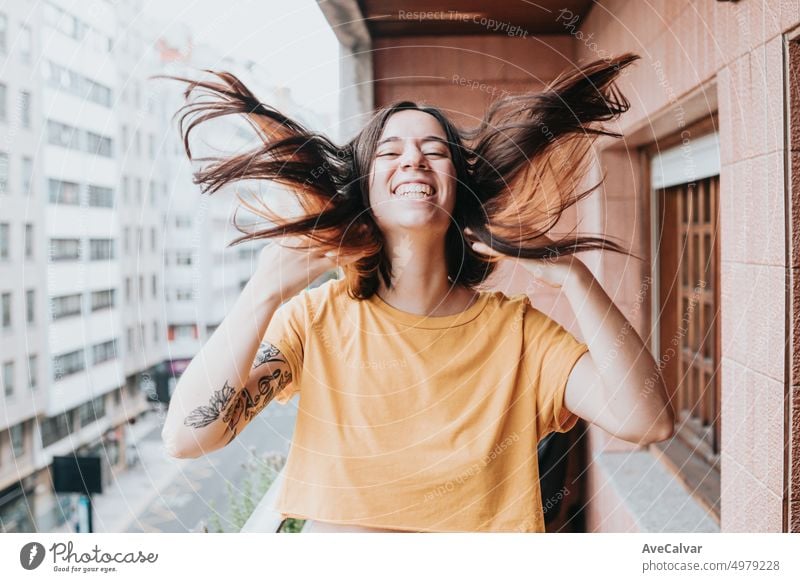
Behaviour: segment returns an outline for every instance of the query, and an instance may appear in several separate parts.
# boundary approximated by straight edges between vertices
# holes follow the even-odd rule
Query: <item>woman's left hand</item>
[[[555,288],[564,287],[577,278],[588,276],[590,272],[583,262],[574,255],[570,255],[549,259],[517,259],[522,266],[534,276],[536,280]],[[489,256],[507,259],[516,259],[497,252],[481,242],[476,241],[471,244],[472,248],[478,253]],[[463,230],[469,239],[473,233],[468,227]],[[554,242],[547,236],[543,237],[549,242]]]

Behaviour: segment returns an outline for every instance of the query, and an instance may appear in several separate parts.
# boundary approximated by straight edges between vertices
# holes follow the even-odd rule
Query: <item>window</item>
[[[183,215],[175,216],[175,223],[176,227],[180,229],[187,228],[191,228],[191,217]]]
[[[52,204],[57,204],[76,205],[80,204],[80,187],[77,183],[53,179],[48,179],[49,201]]]
[[[125,281],[125,299],[126,303],[130,303],[131,297],[131,278],[126,276]]]
[[[151,278],[151,289],[152,297],[155,298],[157,297],[157,275],[152,273]]]
[[[155,253],[157,246],[157,232],[155,227],[151,227],[150,234],[150,241],[151,251]]]
[[[110,88],[99,84],[71,70],[49,61],[44,61],[44,77],[48,86],[106,107],[111,107],[112,101],[112,92]]]
[[[5,84],[0,83],[0,121],[7,122],[7,88]],[[2,22],[0,19],[0,26]],[[0,36],[2,33],[0,30]]]
[[[85,151],[92,154],[105,157],[112,157],[113,153],[112,140],[108,137],[88,131],[84,132],[74,127],[52,120],[47,120],[47,135],[49,144],[69,149]]]
[[[148,152],[150,161],[155,159],[155,153],[156,148],[155,139],[155,135],[149,133],[148,138]]]
[[[144,299],[144,277],[143,275],[139,275],[138,296],[138,297],[140,301]]]
[[[192,264],[192,255],[191,251],[177,251],[175,256],[176,258],[176,265],[185,265],[187,266]]]
[[[8,154],[0,152],[0,195],[7,193],[8,189],[9,175],[10,171],[9,166],[9,159]]]
[[[114,359],[117,357],[117,344],[116,339],[114,339],[92,346],[92,363],[94,365]]]
[[[50,239],[50,257],[52,261],[69,261],[80,260],[81,256],[81,250],[80,239]]]
[[[136,178],[135,183],[135,190],[136,202],[141,205],[142,201],[142,197],[143,183],[141,178]]]
[[[138,227],[137,230],[136,243],[136,247],[137,253],[141,253],[143,249],[144,244],[144,240],[143,227]]]
[[[26,322],[29,324],[35,324],[35,292],[32,288],[26,291]]]
[[[109,260],[114,258],[114,239],[90,239],[90,260],[94,261],[97,260]]]
[[[125,226],[123,230],[123,241],[124,251],[126,255],[130,254],[130,227]]]
[[[33,50],[33,40],[30,26],[23,24],[20,29],[19,40],[19,49],[20,59],[23,64],[30,64]]]
[[[137,157],[141,157],[141,137],[140,132],[137,128],[134,133],[134,141],[135,153]]]
[[[28,356],[28,368],[29,386],[31,391],[35,391],[38,387],[38,358],[36,354]]]
[[[7,49],[7,40],[8,22],[7,17],[4,13],[0,13],[0,53],[6,53]]]
[[[77,373],[85,369],[84,354],[84,349],[75,351],[59,355],[53,358],[54,380],[57,381],[66,376]]]
[[[33,176],[33,160],[29,157],[26,156],[22,158],[21,169],[21,187],[23,195],[30,195]]]
[[[104,157],[112,157],[113,153],[112,146],[112,139],[92,132],[87,132],[86,136],[87,138],[87,152]]]
[[[47,138],[49,144],[75,150],[81,149],[80,131],[76,128],[51,120],[47,120]]]
[[[3,364],[2,372],[2,376],[4,388],[4,393],[6,398],[13,396],[14,390],[14,361],[8,361]]]
[[[24,455],[25,450],[24,443],[24,423],[20,423],[10,428],[9,432],[12,445],[13,457],[18,458]]]
[[[34,259],[34,225],[30,223],[26,223],[24,229],[24,250],[26,259]]]
[[[54,30],[87,46],[98,52],[110,52],[113,47],[112,39],[70,13],[52,3],[44,3],[44,23]]]
[[[70,295],[60,296],[51,298],[51,312],[53,321],[66,317],[70,317],[82,314],[82,309],[81,294],[72,294]]]
[[[176,301],[191,301],[193,298],[193,290],[190,288],[177,288],[176,291]]]
[[[71,410],[53,417],[48,418],[42,423],[41,427],[42,443],[43,447],[47,447],[69,435],[72,431],[73,419],[73,411]]]
[[[7,223],[0,223],[0,260],[8,260],[10,257],[10,225]]]
[[[96,311],[115,307],[115,289],[105,289],[107,290],[93,291],[91,294],[91,311]]]
[[[127,154],[127,151],[129,146],[129,142],[128,127],[125,125],[121,125],[121,146],[123,155]]]
[[[23,128],[31,128],[31,94],[27,91],[21,91],[20,96],[20,110],[21,124]]]
[[[720,489],[720,425],[721,407],[719,373],[719,296],[718,273],[719,255],[718,242],[719,142],[716,134],[702,136],[701,132],[692,130],[693,139],[688,149],[680,146],[655,156],[652,162],[654,204],[657,214],[657,272],[660,283],[654,308],[658,310],[656,339],[663,377],[676,413],[675,438],[656,445],[673,465],[690,490],[695,492],[719,517]]]
[[[132,327],[128,327],[126,331],[126,340],[127,348],[129,352],[133,351],[134,347],[133,333],[133,329]]]
[[[2,323],[2,327],[4,330],[8,330],[12,327],[11,310],[11,303],[12,301],[10,292],[5,292],[0,297],[0,307]]]
[[[102,395],[90,401],[82,404],[77,408],[80,426],[83,427],[93,423],[104,416],[105,416],[104,395]]]
[[[160,335],[159,326],[157,321],[154,321],[152,326],[153,330],[153,340],[154,344],[158,344],[160,340]]]
[[[130,199],[130,180],[128,176],[122,176],[122,189],[123,201],[127,203]]]
[[[109,208],[113,207],[114,200],[113,199],[113,190],[108,187],[104,187],[93,185],[89,185],[88,190],[88,204],[93,207],[100,207]]]
[[[156,185],[155,181],[151,180],[149,183],[149,191],[150,203],[151,205],[155,205],[156,199]]]
[[[198,335],[196,324],[178,324],[176,325],[170,325],[168,331],[168,338],[170,341],[192,339],[197,339]]]

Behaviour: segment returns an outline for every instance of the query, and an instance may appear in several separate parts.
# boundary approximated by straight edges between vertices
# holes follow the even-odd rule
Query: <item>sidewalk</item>
[[[153,410],[139,417],[131,429],[139,459],[138,463],[128,469],[118,471],[111,483],[103,492],[92,496],[93,514],[93,531],[99,533],[125,533],[130,525],[169,484],[179,472],[181,466],[190,460],[170,458],[164,450],[161,439],[161,426],[159,415]],[[60,533],[74,533],[71,523],[65,523],[56,531]]]

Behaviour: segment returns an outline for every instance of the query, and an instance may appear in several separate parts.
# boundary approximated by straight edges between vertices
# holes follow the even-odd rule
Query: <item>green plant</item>
[[[272,452],[264,454],[259,458],[252,449],[251,454],[243,464],[245,475],[239,488],[235,487],[230,481],[226,485],[226,491],[230,516],[228,520],[232,532],[239,532],[247,521],[285,463],[285,458],[280,453]],[[213,511],[208,521],[210,528],[215,533],[226,533],[220,519],[220,515],[212,501],[210,505]],[[298,527],[294,523],[293,528]]]
[[[279,533],[300,533],[306,521],[294,518],[286,518],[279,529]]]

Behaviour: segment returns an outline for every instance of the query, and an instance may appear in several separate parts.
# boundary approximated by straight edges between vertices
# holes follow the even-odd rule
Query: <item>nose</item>
[[[418,147],[410,145],[405,147],[399,160],[401,168],[416,167],[423,168],[427,168],[427,161],[424,155]]]

